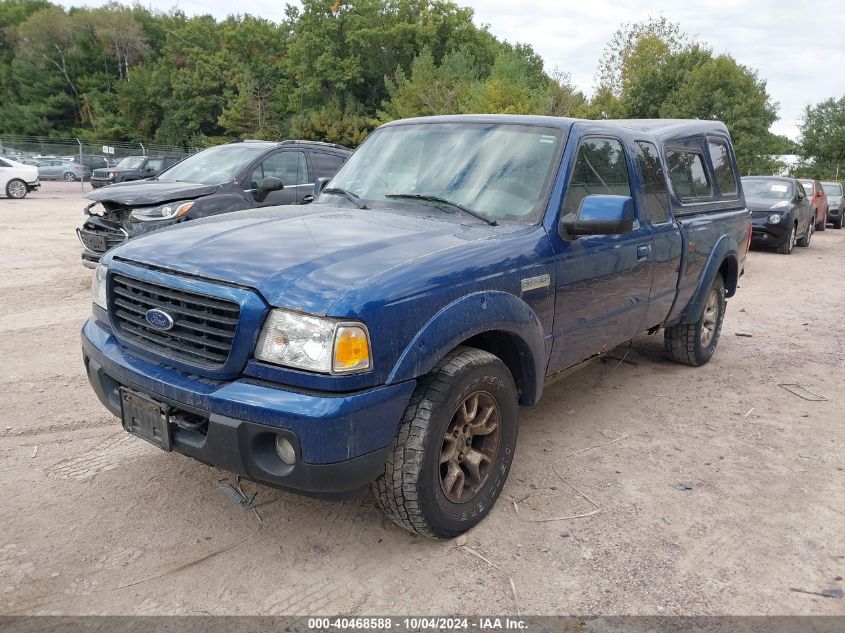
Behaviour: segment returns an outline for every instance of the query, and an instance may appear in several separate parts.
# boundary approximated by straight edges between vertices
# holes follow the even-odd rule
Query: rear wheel
[[[777,247],[777,252],[781,254],[791,254],[796,243],[796,239],[797,227],[793,225],[787,238],[782,244]]]
[[[697,367],[706,363],[712,358],[719,340],[726,307],[726,302],[724,281],[721,275],[717,274],[708,292],[701,315],[695,323],[678,325],[668,328],[664,331],[665,350],[670,357],[677,362]]]
[[[803,247],[809,247],[815,228],[814,222],[809,222],[805,235],[801,238],[797,240],[796,245]]]
[[[25,182],[20,179],[11,179],[6,186],[6,194],[8,198],[21,199],[25,197],[28,192],[28,188]]]
[[[379,504],[389,518],[401,527],[428,537],[451,538],[473,527],[487,515],[501,492],[514,456],[517,434],[518,408],[516,388],[509,370],[496,356],[478,349],[459,347],[444,358],[430,373],[420,380],[403,417],[385,463],[385,470],[372,485]]]
[[[77,181],[77,177],[71,172],[66,172],[63,177],[63,179],[67,182],[73,182]]]

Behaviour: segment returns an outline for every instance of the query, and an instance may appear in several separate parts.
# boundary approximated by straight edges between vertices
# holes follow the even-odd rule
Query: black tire
[[[721,275],[717,274],[710,288],[701,314],[696,322],[691,324],[683,324],[667,328],[664,332],[664,342],[666,352],[674,361],[696,367],[700,366],[706,363],[712,358],[718,343],[726,309],[726,302],[724,281]],[[715,313],[708,314],[711,296],[715,299]],[[704,333],[706,327],[710,336],[705,338]],[[708,327],[711,317],[715,317],[715,321]]]
[[[796,240],[795,235],[797,231],[797,228],[794,224],[790,232],[790,233],[784,243],[783,243],[777,247],[777,252],[780,254],[784,254],[788,255],[792,253]]]
[[[458,347],[438,363],[431,372],[420,380],[402,419],[387,458],[384,471],[373,484],[374,493],[385,514],[400,527],[424,536],[444,539],[456,536],[470,529],[487,515],[498,497],[505,482],[515,453],[518,421],[517,393],[512,376],[506,366],[494,355],[474,348]],[[473,472],[484,474],[475,487],[468,485]],[[464,436],[474,420],[479,427],[474,435]],[[485,453],[490,456],[483,465],[477,456]],[[453,467],[464,473],[458,478],[452,475]],[[475,408],[470,410],[464,407],[475,398]],[[486,407],[478,405],[482,398]]]
[[[820,232],[822,232],[826,230],[826,223],[827,219],[825,214],[824,218],[820,223],[816,224],[816,230]]]
[[[796,244],[801,247],[809,247],[815,228],[814,222],[809,222],[805,235],[796,241]]]
[[[13,178],[7,182],[5,190],[6,196],[13,199],[23,199],[29,191],[27,184],[22,179]]]
[[[842,229],[843,223],[843,219],[840,215],[840,217],[834,220],[832,224],[833,224],[833,228],[838,230]]]
[[[74,173],[70,172],[66,172],[63,176],[64,181],[69,182],[74,182],[78,180],[78,179]]]

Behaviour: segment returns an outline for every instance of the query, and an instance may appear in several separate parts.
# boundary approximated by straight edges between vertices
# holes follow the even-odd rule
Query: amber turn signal
[[[365,328],[359,326],[343,325],[337,328],[335,339],[333,363],[333,371],[339,373],[355,371],[369,368],[371,361],[369,339]]]

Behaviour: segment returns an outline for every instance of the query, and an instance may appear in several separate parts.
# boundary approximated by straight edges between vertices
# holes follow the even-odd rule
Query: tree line
[[[588,99],[561,69],[547,69],[531,45],[503,41],[473,22],[473,10],[442,0],[303,0],[301,8],[288,6],[280,22],[247,15],[231,16],[221,22],[209,16],[188,17],[177,9],[166,14],[115,2],[100,8],[63,8],[44,0],[0,0],[0,133],[141,141],[184,146],[207,146],[236,137],[318,139],[355,147],[378,124],[395,118],[450,113],[517,113],[590,118],[717,118],[729,125],[742,173],[769,172],[777,168],[773,155],[803,151],[829,170],[842,159],[843,144],[827,140],[832,127],[842,140],[845,98],[808,109],[800,146],[769,131],[778,111],[757,73],[684,34],[677,25],[662,18],[622,26],[609,42],[601,59],[595,94]]]

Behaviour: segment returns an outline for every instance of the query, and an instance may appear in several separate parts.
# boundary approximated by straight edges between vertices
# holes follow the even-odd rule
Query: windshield
[[[742,182],[745,198],[761,200],[790,200],[793,196],[793,185],[788,181],[773,179],[749,179],[743,178]]]
[[[120,161],[116,167],[118,169],[139,169],[142,165],[146,157],[140,156],[131,156],[125,158]]]
[[[214,147],[204,150],[185,159],[159,175],[157,180],[167,182],[188,182],[215,185],[230,181],[258,156],[268,149],[263,146],[251,146],[240,144],[228,144]]]
[[[331,181],[328,187],[347,191],[366,204],[380,203],[394,207],[424,207],[439,206],[435,200],[427,202],[407,196],[437,197],[494,220],[525,222],[536,222],[543,210],[562,136],[559,129],[514,124],[462,123],[422,123],[384,127],[374,132]],[[446,205],[449,212],[457,212]]]
[[[823,183],[822,187],[824,191],[827,196],[834,196],[838,197],[843,195],[842,190],[842,186],[838,183]]]

